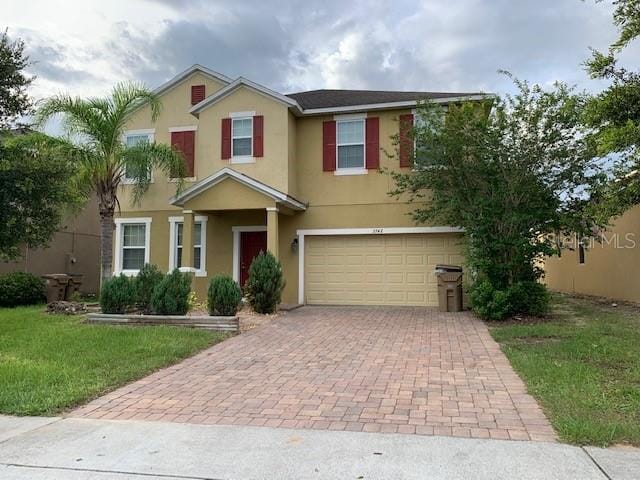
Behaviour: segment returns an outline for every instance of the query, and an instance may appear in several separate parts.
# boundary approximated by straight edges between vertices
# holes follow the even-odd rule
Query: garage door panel
[[[311,304],[330,304],[415,305],[437,305],[437,288],[434,267],[438,263],[461,264],[462,254],[459,236],[452,234],[401,234],[395,235],[312,236],[306,237],[305,262],[305,300]]]

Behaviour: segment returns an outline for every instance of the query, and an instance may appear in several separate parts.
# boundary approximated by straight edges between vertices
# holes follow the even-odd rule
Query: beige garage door
[[[460,265],[462,261],[462,246],[460,234],[389,234],[385,235],[359,235],[311,236],[305,237],[305,299],[308,304],[375,305],[437,305],[437,288],[434,266],[440,263]]]

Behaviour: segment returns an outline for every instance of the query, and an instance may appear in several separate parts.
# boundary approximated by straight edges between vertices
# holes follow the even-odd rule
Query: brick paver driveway
[[[555,440],[554,432],[534,399],[525,392],[525,388],[482,322],[469,313],[444,314],[428,308],[396,307],[305,307],[283,315],[273,322],[219,344],[193,357],[104,396],[75,411],[72,415],[108,419],[139,419],[214,424],[235,424],[279,427],[450,435],[469,437],[513,439]]]

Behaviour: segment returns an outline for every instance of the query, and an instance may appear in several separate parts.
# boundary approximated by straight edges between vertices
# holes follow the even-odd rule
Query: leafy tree
[[[12,126],[17,118],[31,112],[32,102],[26,91],[34,78],[26,75],[23,70],[30,64],[29,57],[24,54],[25,43],[21,40],[10,41],[6,29],[0,36],[0,130],[6,129]]]
[[[613,18],[614,23],[619,29],[619,37],[609,48],[607,54],[593,49],[591,59],[585,63],[592,78],[611,80],[610,86],[591,100],[588,104],[585,113],[585,122],[594,129],[591,138],[600,155],[614,154],[613,181],[609,183],[601,194],[600,208],[604,217],[622,213],[631,206],[640,203],[640,179],[636,173],[640,165],[640,154],[638,148],[640,144],[640,72],[632,71],[618,65],[617,55],[640,35],[640,0],[616,0],[612,3],[615,7]]]
[[[576,94],[564,84],[558,84],[550,91],[515,80],[519,93],[482,104],[469,102],[449,106],[446,117],[439,105],[426,103],[420,107],[413,135],[415,140],[414,167],[412,173],[390,172],[396,184],[391,194],[417,204],[411,215],[417,223],[460,226],[465,230],[467,249],[467,265],[475,274],[477,280],[488,280],[495,289],[503,290],[519,282],[535,281],[542,273],[538,262],[543,256],[556,254],[558,250],[553,234],[573,232],[588,234],[597,222],[587,207],[590,193],[601,183],[601,175],[580,121],[585,97]]]
[[[33,133],[26,135],[5,135],[0,142],[0,218],[0,259],[14,259],[20,256],[20,247],[25,244],[32,248],[46,246],[58,228],[65,211],[80,205],[83,199],[78,193],[73,181],[79,152],[66,142],[38,133]]]
[[[114,213],[119,203],[117,191],[125,172],[134,180],[132,200],[137,204],[149,188],[151,170],[157,168],[180,180],[176,186],[179,191],[182,187],[182,179],[186,172],[183,155],[168,145],[153,143],[143,143],[133,146],[127,146],[121,140],[128,120],[133,112],[146,104],[150,109],[151,119],[154,123],[161,112],[161,102],[155,94],[138,83],[116,84],[109,97],[83,99],[66,95],[59,95],[45,101],[37,112],[37,123],[41,125],[53,116],[61,114],[68,133],[77,135],[83,142],[80,147],[84,152],[80,166],[79,184],[87,194],[92,191],[97,194],[101,227],[101,274],[103,282],[112,276]]]

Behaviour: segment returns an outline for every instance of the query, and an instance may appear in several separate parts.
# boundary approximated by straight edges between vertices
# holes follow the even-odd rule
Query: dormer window
[[[245,117],[243,118],[232,118],[232,157],[252,157],[253,123],[253,117]]]

